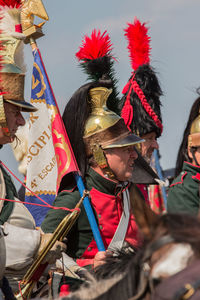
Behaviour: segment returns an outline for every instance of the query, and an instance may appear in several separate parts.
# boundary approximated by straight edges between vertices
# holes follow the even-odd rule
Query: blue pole
[[[100,233],[91,205],[88,197],[85,197],[83,203],[88,219],[94,236],[95,242],[96,240],[97,247],[99,251],[105,251],[105,249]],[[78,173],[79,172],[74,172],[74,174],[77,184],[81,196],[82,198],[85,189],[84,184],[82,178]]]
[[[158,150],[156,149],[154,149],[155,165],[159,178],[164,181],[164,179],[161,168],[159,161]],[[167,197],[166,190],[164,186],[161,187],[161,188],[164,200],[165,208],[167,208]]]

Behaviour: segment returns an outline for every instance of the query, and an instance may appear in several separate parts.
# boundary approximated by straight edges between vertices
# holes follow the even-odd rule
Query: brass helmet
[[[0,9],[0,16],[1,20],[0,25],[0,60],[1,64],[0,69],[0,122],[1,128],[7,128],[6,119],[4,111],[4,107],[3,102],[5,101],[20,107],[22,111],[28,112],[32,112],[37,110],[34,106],[24,100],[24,92],[25,68],[23,60],[23,40],[25,37],[22,32],[21,25],[20,13],[21,11],[20,6],[20,2],[21,1],[17,0],[12,2],[8,7],[5,0],[5,5],[1,4]]]
[[[190,133],[188,137],[188,146],[189,148],[193,147],[197,147],[200,146],[200,113],[195,119],[192,124],[190,129]]]
[[[123,119],[115,113],[107,108],[106,103],[109,96],[112,92],[112,90],[104,87],[97,87],[89,90],[91,111],[90,115],[86,122],[83,137],[86,149],[86,153],[88,157],[93,156],[96,162],[105,172],[110,178],[114,177],[112,173],[107,164],[106,158],[104,154],[103,150],[113,148],[118,148],[137,144],[145,141],[133,134],[128,130],[125,124]]]

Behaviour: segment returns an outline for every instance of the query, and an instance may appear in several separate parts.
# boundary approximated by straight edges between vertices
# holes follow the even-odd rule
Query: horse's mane
[[[87,300],[105,300],[116,299],[121,300],[128,299],[134,294],[137,289],[140,271],[140,264],[138,263],[140,254],[140,252],[135,252],[125,250],[127,251],[120,251],[114,256],[107,256],[105,264],[96,269],[94,277],[90,284],[86,283],[81,285],[80,289],[75,292],[70,294],[66,299],[73,300],[80,300],[78,299]],[[62,298],[63,300],[66,298]]]
[[[108,255],[106,257],[105,264],[101,265],[95,269],[95,278],[98,280],[103,279],[101,278],[107,279],[112,277],[116,275],[116,274],[123,273],[127,269],[128,265],[133,264],[134,264],[136,268],[136,262],[137,262],[139,257],[142,254],[138,250],[133,247],[128,247],[121,250],[116,251],[114,256]],[[137,257],[136,261],[135,258],[135,257]]]
[[[190,244],[194,251],[199,251],[200,247],[200,220],[195,216],[183,213],[175,213],[177,214],[169,213],[171,214],[166,214],[161,216],[160,221],[156,229],[158,231],[160,226],[164,226],[167,230],[167,231],[174,239],[177,243],[186,243]]]

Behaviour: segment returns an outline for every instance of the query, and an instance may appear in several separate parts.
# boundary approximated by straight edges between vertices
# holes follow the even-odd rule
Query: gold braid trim
[[[31,99],[30,102],[33,103],[46,103],[46,100],[44,99]]]
[[[34,193],[38,195],[38,194],[42,194],[47,195],[47,194],[52,195],[56,195],[56,192],[52,191],[42,190],[38,191],[34,191]],[[26,192],[26,195],[28,196],[32,196],[34,195],[30,192]]]

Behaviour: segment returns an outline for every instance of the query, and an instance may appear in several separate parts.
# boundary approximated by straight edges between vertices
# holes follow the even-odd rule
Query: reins
[[[130,298],[128,299],[131,300],[138,300],[144,294],[147,289],[149,283],[149,278],[150,270],[149,261],[154,252],[158,250],[162,247],[166,245],[175,241],[173,237],[169,234],[163,236],[157,240],[154,241],[149,244],[145,250],[142,259],[142,264],[140,274],[139,286],[137,294]],[[149,285],[150,287],[151,292],[152,290],[152,285]]]

